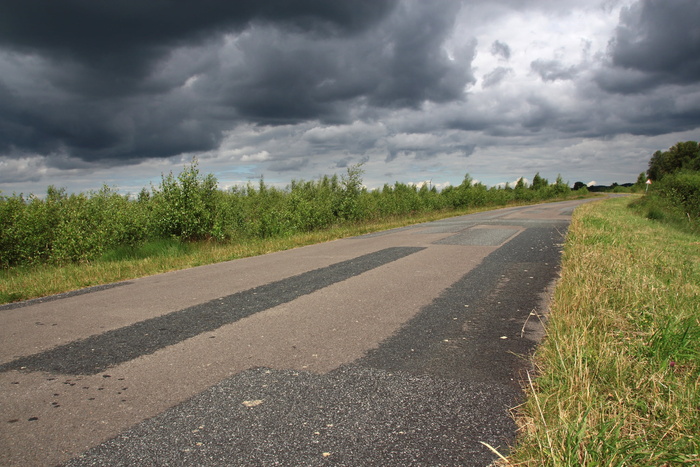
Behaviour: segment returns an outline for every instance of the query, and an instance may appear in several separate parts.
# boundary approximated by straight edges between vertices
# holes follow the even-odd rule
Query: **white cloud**
[[[270,159],[270,153],[267,151],[261,151],[254,154],[246,154],[242,156],[240,160],[243,162],[260,162],[265,161]]]

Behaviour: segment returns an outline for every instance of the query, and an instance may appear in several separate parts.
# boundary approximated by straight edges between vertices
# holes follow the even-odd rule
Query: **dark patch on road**
[[[520,229],[514,228],[470,228],[456,234],[434,242],[436,244],[474,246],[497,246],[502,244],[520,231]]]
[[[396,333],[377,348],[370,351],[358,364],[374,368],[464,380],[508,384],[519,390],[519,371],[526,366],[526,358],[534,349],[536,342],[521,336],[524,324],[532,310],[540,308],[542,295],[550,283],[556,278],[560,253],[559,243],[564,239],[559,229],[536,228],[526,230],[484,259],[481,265],[472,270],[451,286]]]
[[[411,465],[488,465],[495,457],[480,441],[502,449],[516,427],[500,401],[513,402],[511,393],[503,388],[486,384],[391,372],[348,365],[323,375],[287,370],[254,369],[243,372],[212,387],[186,402],[144,422],[68,462],[65,467],[90,466],[180,465],[228,466],[299,465],[310,466],[333,465],[353,466],[370,465],[400,466]]]
[[[97,374],[112,366],[152,353],[165,347],[234,322],[251,315],[293,300],[299,297],[423,250],[423,247],[394,247],[375,252],[214,300],[77,341],[0,365],[0,372],[14,370],[44,371],[48,372],[79,375]]]

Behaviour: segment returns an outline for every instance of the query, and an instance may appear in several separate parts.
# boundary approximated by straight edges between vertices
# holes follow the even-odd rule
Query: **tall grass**
[[[603,202],[586,204],[576,209],[568,234],[563,258],[562,277],[557,287],[549,318],[546,339],[535,355],[537,377],[529,384],[528,399],[519,410],[520,433],[509,462],[514,465],[551,466],[637,466],[700,465],[700,236],[647,218],[628,208],[629,198],[619,198]]]

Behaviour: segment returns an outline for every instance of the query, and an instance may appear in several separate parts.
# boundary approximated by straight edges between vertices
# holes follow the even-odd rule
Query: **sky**
[[[223,0],[109,0],[0,0],[0,190],[4,193],[43,194],[50,185],[81,193],[106,185],[131,194],[159,183],[163,174],[179,172],[196,157],[201,172],[215,174],[221,189],[260,181],[283,188],[293,180],[313,180],[325,175],[344,174],[348,168],[362,163],[364,185],[371,189],[398,182],[441,187],[460,184],[466,174],[489,186],[539,174],[553,182],[560,173],[564,181],[603,184],[634,182],[647,168],[651,155],[680,141],[700,140],[700,3],[696,0]]]

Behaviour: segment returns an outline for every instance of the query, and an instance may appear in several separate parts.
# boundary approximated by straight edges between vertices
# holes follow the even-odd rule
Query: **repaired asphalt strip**
[[[90,375],[99,373],[110,367],[148,354],[206,332],[212,331],[251,315],[271,308],[409,255],[424,249],[419,247],[396,247],[385,249],[234,294],[164,315],[63,345],[0,365],[0,372],[13,370],[41,371],[77,375]]]

